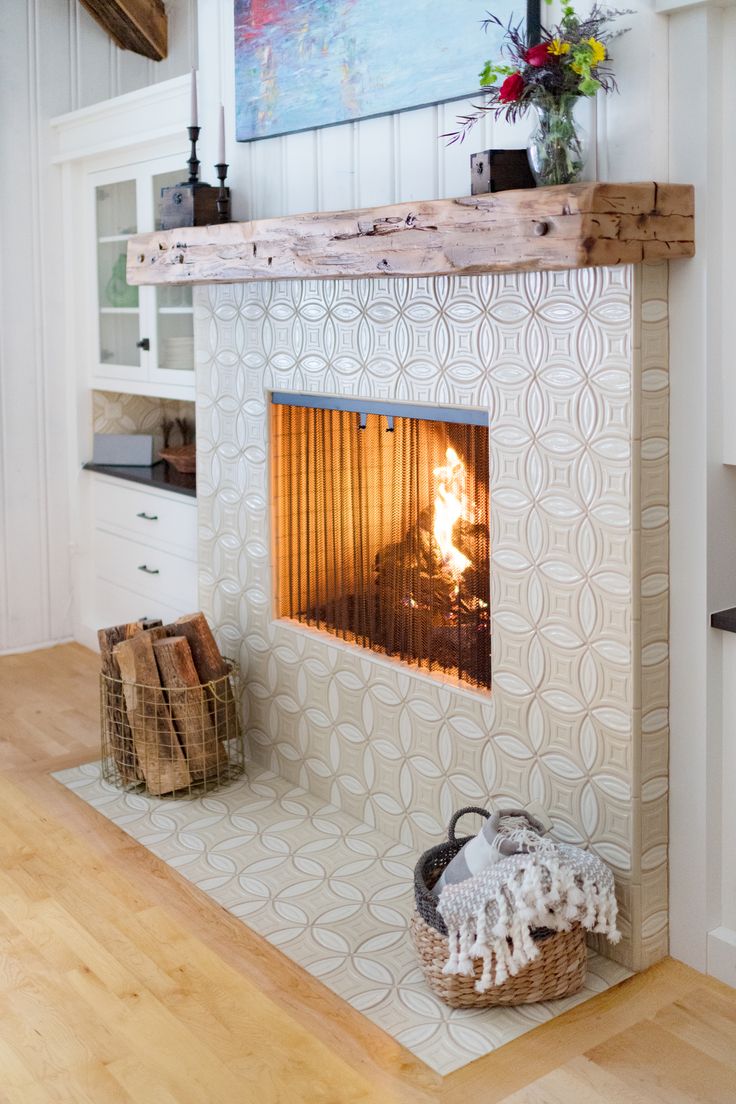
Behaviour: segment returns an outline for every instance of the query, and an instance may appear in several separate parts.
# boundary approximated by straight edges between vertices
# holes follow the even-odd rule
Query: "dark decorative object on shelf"
[[[188,445],[194,442],[195,430],[194,421],[186,417],[181,417],[175,419],[181,438],[181,445]]]
[[[174,428],[175,424],[174,420],[164,417],[160,423],[160,427],[163,439],[164,448],[168,448],[171,442],[171,434]]]
[[[196,147],[201,128],[195,125],[187,128],[191,147],[189,161],[189,176],[187,182],[161,188],[161,214],[158,229],[163,230],[187,226],[200,226],[212,224],[220,220],[218,208],[218,196],[221,190],[199,180],[199,163]]]
[[[195,441],[195,424],[194,419],[186,417],[179,417],[172,419],[164,417],[159,423],[164,449],[176,444],[175,438],[178,430],[179,444],[188,445]]]
[[[475,153],[470,155],[471,177],[471,195],[515,189],[536,187],[536,183],[530,167],[526,149],[492,149]]]

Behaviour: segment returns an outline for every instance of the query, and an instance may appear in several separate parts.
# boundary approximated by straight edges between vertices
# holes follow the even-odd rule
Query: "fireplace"
[[[240,658],[248,748],[255,764],[312,793],[415,854],[444,838],[452,811],[496,797],[511,803],[539,803],[549,812],[557,838],[593,849],[616,871],[623,938],[613,955],[628,966],[653,963],[667,950],[667,466],[668,462],[667,263],[470,277],[262,282],[195,288],[201,602],[229,653]],[[405,607],[398,612],[405,641],[371,641],[370,602],[361,606],[368,628],[350,622],[350,595],[377,587],[376,555],[402,541],[413,526],[400,513],[413,503],[414,524],[438,494],[433,470],[447,465],[446,448],[453,448],[467,468],[466,495],[490,515],[493,690],[487,690],[489,664],[476,683],[456,663],[430,668],[408,652]],[[316,518],[321,518],[322,565],[306,589],[306,553],[317,555]],[[383,514],[386,530],[356,529],[355,483],[362,492],[363,523]],[[378,897],[370,905],[399,930],[404,921],[389,899]],[[453,421],[457,410],[487,414],[477,432]],[[426,460],[404,462],[402,434],[426,451]],[[453,526],[453,543],[478,566],[486,557],[462,546]],[[290,502],[284,477],[298,470]],[[399,480],[405,500],[392,493],[389,476]],[[367,457],[378,455],[367,483]]]
[[[428,672],[483,691],[491,687],[491,670],[489,487],[489,425],[486,411],[304,395],[272,393],[271,434],[276,614]]]

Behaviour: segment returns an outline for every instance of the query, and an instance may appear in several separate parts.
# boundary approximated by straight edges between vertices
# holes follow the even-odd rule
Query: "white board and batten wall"
[[[234,144],[233,28],[231,0],[199,0],[195,36],[193,0],[170,0],[171,57],[159,66],[115,50],[75,2],[12,4],[0,43],[0,79],[19,107],[1,133],[3,163],[15,167],[2,180],[0,282],[1,417],[0,651],[38,645],[70,635],[74,556],[69,498],[78,442],[67,440],[84,399],[67,397],[61,364],[71,291],[60,286],[62,239],[58,221],[59,170],[51,165],[48,117],[188,71],[199,42],[201,157],[206,175],[215,160],[218,105],[225,102],[235,218],[246,218],[460,195],[469,192],[469,152],[495,145],[524,145],[528,124],[513,131],[486,121],[465,145],[446,148],[437,136],[450,128],[461,104],[442,105],[248,144]],[[732,229],[725,205],[724,182],[734,180],[736,150],[725,132],[736,92],[726,78],[736,42],[736,17],[731,0],[646,0],[628,20],[632,30],[614,50],[621,95],[601,99],[585,121],[594,141],[590,173],[609,180],[665,179],[696,184],[698,257],[672,269],[671,552],[672,591],[671,696],[671,950],[678,957],[736,983],[736,913],[733,898],[736,873],[725,858],[735,850],[734,821],[728,818],[723,786],[735,787],[733,745],[724,743],[724,716],[732,709],[722,673],[730,648],[708,625],[709,611],[736,603],[736,470],[728,465],[736,463],[736,376],[728,357],[736,315],[728,305]]]

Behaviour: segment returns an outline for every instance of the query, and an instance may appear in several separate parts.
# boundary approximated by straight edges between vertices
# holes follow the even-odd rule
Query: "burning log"
[[[447,563],[432,528],[430,511],[424,511],[402,540],[380,550],[376,556],[375,573],[378,632],[383,646],[389,654],[412,657],[446,670],[462,672],[483,686],[489,683],[490,656],[488,646],[490,607],[490,566],[488,531],[482,524],[458,520],[452,528],[454,545],[469,564],[458,576]]]

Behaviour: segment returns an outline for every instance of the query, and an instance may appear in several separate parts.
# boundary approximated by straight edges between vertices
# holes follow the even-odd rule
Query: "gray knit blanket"
[[[621,938],[616,926],[617,910],[613,875],[607,866],[593,854],[573,846],[538,837],[538,843],[527,853],[509,856],[462,882],[446,886],[441,893],[437,907],[448,929],[449,956],[444,973],[472,976],[475,971],[474,960],[483,959],[483,972],[475,987],[479,993],[501,984],[538,956],[540,950],[531,935],[533,929],[569,930],[578,923],[588,930],[606,935],[613,944]]]

